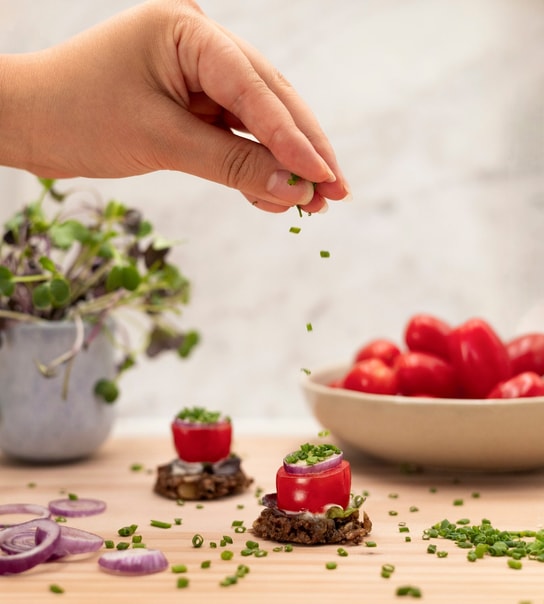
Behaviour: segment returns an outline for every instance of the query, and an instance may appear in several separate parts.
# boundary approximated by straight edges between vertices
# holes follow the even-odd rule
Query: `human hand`
[[[0,122],[0,132],[6,133],[6,118],[12,117],[11,130],[23,119],[17,134],[8,132],[0,146],[0,158],[7,165],[21,166],[44,177],[124,177],[159,170],[181,170],[240,190],[251,203],[266,211],[281,212],[297,204],[312,213],[327,207],[325,199],[344,199],[349,192],[329,143],[312,113],[284,78],[257,51],[206,17],[192,0],[150,0],[80,34],[62,44],[40,52],[18,56],[8,63],[9,83],[18,82]]]

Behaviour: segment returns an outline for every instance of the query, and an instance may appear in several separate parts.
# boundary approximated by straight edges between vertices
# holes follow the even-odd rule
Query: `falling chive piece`
[[[295,234],[299,234],[301,232],[301,228],[299,227],[292,226],[291,228],[290,226],[289,232]]]
[[[321,250],[320,253],[320,257],[323,258],[329,258],[330,256],[330,252],[326,250]]]

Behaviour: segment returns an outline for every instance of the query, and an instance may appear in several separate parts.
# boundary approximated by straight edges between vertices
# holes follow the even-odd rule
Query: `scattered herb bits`
[[[330,256],[330,252],[326,250],[321,250],[320,253],[320,257],[323,258],[329,258]]]

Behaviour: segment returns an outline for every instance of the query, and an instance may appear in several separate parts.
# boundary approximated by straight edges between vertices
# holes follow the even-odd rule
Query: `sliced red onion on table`
[[[30,514],[38,517],[39,518],[50,518],[51,512],[46,507],[36,504],[17,503],[13,504],[6,504],[0,505],[0,515],[14,514]],[[11,525],[0,523],[0,528]]]
[[[57,544],[60,538],[60,528],[57,522],[50,519],[41,518],[32,520],[4,529],[0,533],[0,537],[3,543],[8,543],[12,540],[13,536],[29,529],[35,532],[39,527],[43,532],[44,538],[40,543],[36,543],[29,549],[8,555],[0,556],[0,575],[19,573],[23,572],[47,560],[54,551]]]
[[[333,453],[322,460],[312,464],[308,464],[305,460],[298,461],[297,463],[289,463],[287,460],[288,456],[282,461],[286,472],[290,474],[296,474],[301,475],[313,473],[318,473],[333,469],[339,465],[343,458],[343,454],[341,451],[338,453]]]
[[[105,511],[106,507],[106,503],[102,500],[87,498],[63,498],[49,502],[49,509],[52,514],[68,517],[81,517],[99,514]]]
[[[169,563],[164,555],[160,550],[139,548],[137,549],[117,550],[103,553],[98,560],[99,566],[105,571],[117,574],[128,575],[145,575],[164,571],[168,567]]]
[[[54,560],[69,555],[73,555],[93,552],[99,550],[103,543],[102,537],[90,532],[80,529],[64,525],[60,525],[60,537],[54,550],[49,559]],[[39,526],[36,531],[35,539],[38,544],[46,537],[44,532]]]

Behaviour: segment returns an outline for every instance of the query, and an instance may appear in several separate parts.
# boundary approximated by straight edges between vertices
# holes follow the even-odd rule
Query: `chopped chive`
[[[116,549],[120,550],[124,550],[129,549],[131,543],[122,541],[122,542],[117,543],[116,548]]]
[[[286,544],[284,547],[284,551],[287,552],[292,552],[293,550],[293,546],[290,544]]]
[[[234,528],[236,534],[237,533],[245,533],[246,531],[246,527],[242,526],[238,526]]]
[[[338,555],[342,557],[347,557],[348,555],[348,551],[341,547],[340,546],[337,550]]]
[[[169,522],[165,522],[157,520],[151,520],[149,525],[155,527],[159,528],[168,529],[172,527],[172,524]]]
[[[135,544],[140,544],[142,541],[142,535],[133,535],[132,538],[132,543]]]
[[[225,579],[219,583],[220,586],[225,587],[233,585],[237,583],[238,579],[235,575],[233,576],[229,576],[225,577]]]
[[[186,577],[179,577],[177,580],[177,588],[184,588],[188,587],[189,583],[189,579]]]
[[[236,506],[238,510],[244,509],[245,505],[244,507],[244,504],[237,504],[238,505]]]
[[[410,586],[401,586],[397,588],[396,593],[397,596],[408,596],[416,598],[421,598],[421,591],[418,587]]]
[[[204,569],[210,568],[211,564],[211,560],[205,560],[201,562],[201,568]]]
[[[197,510],[198,508],[199,510],[204,508],[204,505],[202,504],[198,504],[195,506]]]
[[[409,511],[412,512],[418,512],[419,510],[420,509],[416,506],[410,506]]]
[[[326,250],[321,250],[320,253],[320,257],[323,258],[329,258],[330,256],[330,252]]]
[[[183,573],[187,572],[187,566],[183,564],[180,564],[176,565],[172,565],[171,570],[174,573]]]
[[[37,485],[37,483],[33,482],[29,482],[28,484],[27,482],[27,487],[30,488],[35,488]]]
[[[231,526],[234,527],[242,526],[244,522],[243,520],[234,520],[233,522],[232,520]]]
[[[366,547],[377,547],[377,543],[373,541],[366,541],[365,543]]]
[[[57,584],[52,584],[49,586],[49,590],[53,593],[58,594],[63,594],[65,590],[62,587]]]
[[[521,561],[513,559],[509,559],[507,563],[510,568],[518,570],[522,568],[522,564]]]
[[[140,471],[144,468],[143,464],[139,463],[133,463],[132,465],[131,463],[130,469],[131,471],[136,472]]]
[[[63,516],[57,516],[55,519],[56,522],[59,523],[65,523],[67,522],[67,518]]]
[[[398,514],[398,512],[394,510],[391,510],[388,512],[390,516],[397,516]]]
[[[122,527],[117,531],[119,536],[123,537],[127,537],[134,534],[138,527],[138,525],[134,524],[131,525]]]
[[[464,503],[463,499],[456,499],[453,501],[453,505],[456,506],[462,506]]]
[[[259,549],[257,551],[256,549],[254,556],[258,558],[262,557],[266,557],[268,554],[267,550]]]
[[[178,518],[174,518],[174,523],[177,525],[181,525],[182,523],[182,518],[176,517]]]
[[[310,375],[311,374],[311,370],[307,368],[301,368],[301,371],[307,375]]]
[[[78,495],[73,493],[69,493],[68,495],[68,499],[73,501],[78,500]]]
[[[177,505],[180,506],[186,505],[185,504],[185,500],[181,499],[177,499],[176,502]]]
[[[116,546],[115,545],[113,540],[105,540],[104,543],[104,547],[108,549],[112,549]]]
[[[299,234],[301,232],[301,228],[299,227],[292,226],[289,230],[290,233]]]
[[[313,331],[313,328],[312,323],[308,323],[307,322],[306,327],[307,332],[309,332]]]
[[[337,563],[335,562],[327,562],[326,565],[325,565],[328,570],[333,570],[337,568]]]
[[[330,435],[330,431],[328,430],[323,430],[318,433],[318,437],[322,438],[324,437],[328,437]]]
[[[228,550],[225,550],[221,552],[221,559],[224,560],[230,560],[233,558],[234,554],[232,551]]]
[[[198,548],[202,546],[204,542],[204,538],[199,534],[195,534],[192,539],[192,543],[193,547]]]

